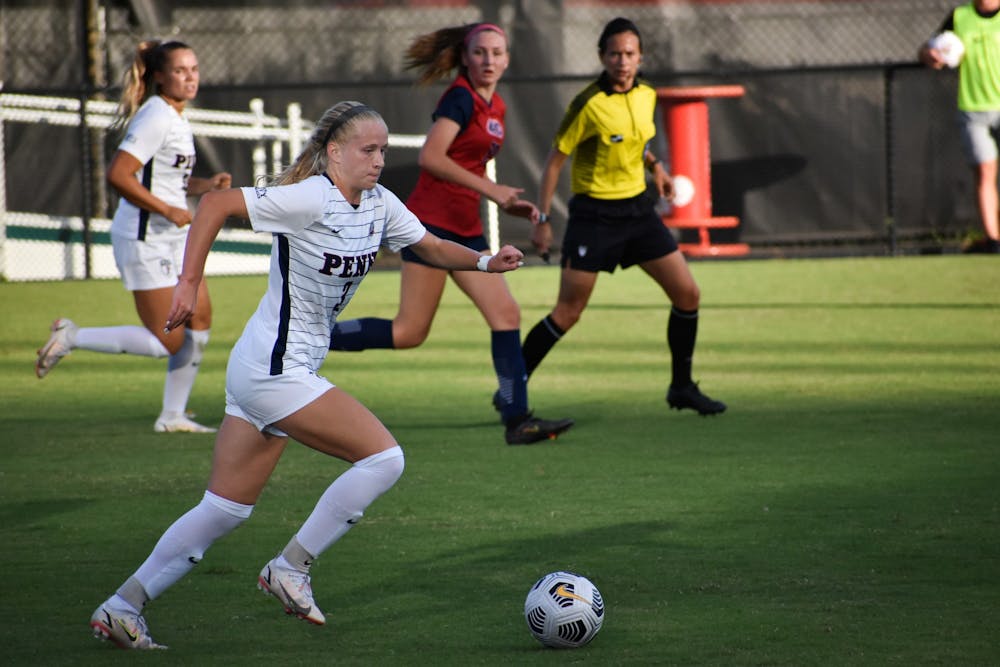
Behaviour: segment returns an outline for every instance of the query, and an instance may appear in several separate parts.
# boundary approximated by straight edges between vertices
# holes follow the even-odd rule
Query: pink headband
[[[490,23],[481,23],[470,29],[463,38],[463,42],[467,47],[472,37],[484,31],[493,31],[498,33],[506,38],[505,32],[497,25]]]

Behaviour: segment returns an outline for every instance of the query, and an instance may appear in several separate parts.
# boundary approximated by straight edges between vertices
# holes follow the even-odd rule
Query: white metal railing
[[[277,173],[282,167],[283,145],[288,145],[290,155],[298,155],[314,128],[314,123],[304,120],[301,115],[301,106],[295,102],[288,104],[286,120],[264,113],[264,101],[257,97],[249,102],[250,112],[222,111],[190,107],[185,110],[194,135],[215,138],[256,141],[260,147],[270,141],[271,153],[270,172],[265,162],[254,160],[254,180],[268,173]],[[80,123],[80,103],[78,99],[3,93],[0,97],[0,121],[39,123],[77,127]],[[107,129],[115,120],[118,104],[110,101],[88,100],[84,108],[87,126],[98,129]],[[390,144],[395,147],[420,148],[424,140],[424,135],[389,134]]]
[[[17,242],[18,251],[35,255],[19,263],[30,268],[27,275],[10,271],[9,252],[13,243],[7,236],[8,223],[48,229],[54,226],[72,232],[82,225],[80,217],[64,217],[7,211],[6,190],[6,156],[3,127],[6,122],[34,123],[78,127],[83,115],[87,127],[106,130],[114,121],[118,105],[112,101],[87,100],[81,115],[80,99],[6,93],[0,93],[0,277],[12,280],[79,278],[80,260],[68,261],[64,258],[76,255],[61,242]],[[281,172],[286,155],[297,156],[313,130],[314,123],[303,118],[299,103],[288,104],[285,119],[264,113],[264,101],[256,97],[249,102],[249,112],[204,109],[189,107],[185,112],[195,136],[255,142],[252,151],[254,182],[265,175]],[[490,201],[487,210],[487,237],[494,253],[499,248],[498,208]],[[389,142],[392,147],[419,149],[426,138],[422,135],[389,134]],[[101,263],[94,271],[95,276],[118,275],[112,264],[110,269],[102,264],[113,259],[103,251],[97,261]],[[57,257],[52,275],[39,272],[53,257]],[[495,160],[487,165],[487,176],[495,181]],[[91,219],[99,230],[109,222],[105,219]],[[221,266],[230,268],[233,263],[221,262]],[[39,246],[57,246],[45,251]],[[238,233],[240,243],[247,241]]]

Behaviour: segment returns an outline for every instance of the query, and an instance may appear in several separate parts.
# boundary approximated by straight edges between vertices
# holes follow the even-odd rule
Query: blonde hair
[[[331,142],[340,142],[346,139],[357,122],[364,120],[377,120],[384,124],[384,120],[379,113],[370,107],[358,101],[342,101],[327,109],[316,124],[306,146],[294,162],[270,181],[274,185],[285,185],[300,182],[310,176],[325,173],[327,166],[326,146]]]
[[[418,85],[426,85],[438,80],[449,77],[452,71],[457,68],[463,75],[466,69],[461,61],[461,54],[468,45],[469,38],[485,30],[497,32],[506,39],[506,35],[500,27],[489,23],[473,23],[460,26],[447,27],[418,37],[411,43],[405,54],[405,69],[421,69],[417,82]]]
[[[123,78],[123,88],[116,117],[112,125],[115,130],[123,128],[147,99],[156,93],[154,74],[165,71],[171,52],[182,49],[193,50],[189,45],[179,41],[146,40],[138,45],[133,61]]]

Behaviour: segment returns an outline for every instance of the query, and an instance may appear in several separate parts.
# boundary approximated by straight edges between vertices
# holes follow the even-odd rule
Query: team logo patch
[[[486,131],[492,136],[502,139],[504,136],[504,126],[498,119],[492,118],[488,118],[486,125]]]
[[[587,254],[588,248],[587,246],[579,246],[578,249],[578,256],[583,257]]]
[[[165,277],[171,275],[172,271],[171,269],[172,265],[171,261],[166,259],[160,259],[160,267],[162,272]]]
[[[623,140],[623,135],[620,134],[610,135],[609,139],[611,143],[621,143]]]
[[[254,191],[258,199],[263,198],[267,196],[267,187],[254,186]]]

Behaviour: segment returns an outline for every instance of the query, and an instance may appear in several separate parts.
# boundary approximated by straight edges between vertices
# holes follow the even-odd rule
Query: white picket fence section
[[[82,239],[84,226],[82,217],[64,217],[7,210],[6,177],[7,164],[3,127],[8,122],[30,123],[80,127],[81,115],[90,128],[107,129],[113,122],[117,104],[104,101],[87,101],[81,114],[79,99],[0,93],[0,279],[15,281],[79,279],[86,277],[86,251]],[[186,112],[194,135],[254,142],[252,153],[254,182],[260,177],[279,172],[289,157],[298,155],[314,127],[313,123],[302,118],[300,104],[289,103],[284,118],[265,114],[263,100],[252,99],[249,112],[188,108]],[[206,270],[208,275],[267,273],[271,237],[245,230],[223,229],[210,255]],[[111,220],[93,217],[90,221],[91,247],[91,278],[113,278],[118,276],[107,234]],[[390,134],[389,143],[394,148],[420,149],[424,141],[424,135]],[[487,211],[488,238],[495,253],[499,245],[498,209],[491,201]],[[486,171],[495,180],[495,161],[491,161]]]

